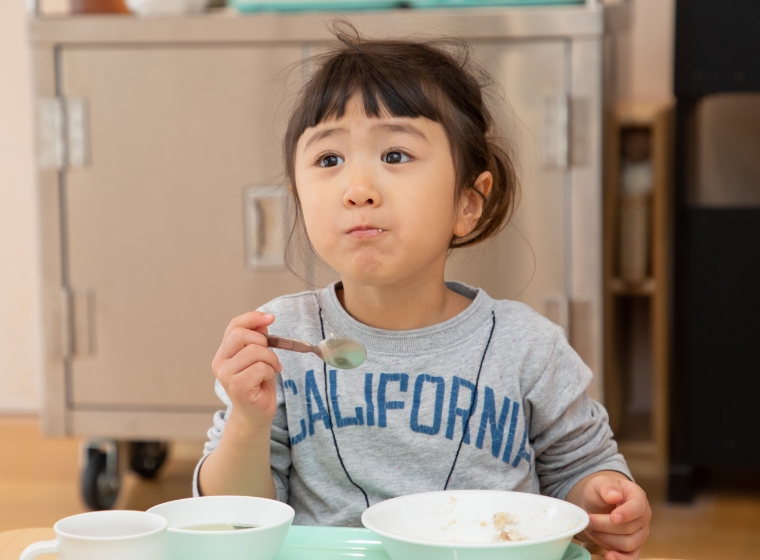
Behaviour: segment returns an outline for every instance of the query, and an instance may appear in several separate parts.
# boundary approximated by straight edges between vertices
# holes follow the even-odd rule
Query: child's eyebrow
[[[430,143],[423,131],[410,124],[396,123],[377,123],[371,127],[371,131],[383,130],[389,132],[402,133],[417,137],[428,143]],[[340,133],[345,133],[349,131],[344,128],[336,128],[325,129],[314,134],[308,139],[304,147],[305,151],[311,144],[328,137]]]
[[[329,128],[318,132],[312,135],[306,143],[303,150],[307,149],[312,144],[317,141],[338,133],[345,133],[349,131],[344,128]]]
[[[393,123],[379,123],[372,126],[371,130],[375,130],[382,129],[389,132],[403,133],[415,136],[428,143],[429,141],[424,133],[419,129],[411,124]]]

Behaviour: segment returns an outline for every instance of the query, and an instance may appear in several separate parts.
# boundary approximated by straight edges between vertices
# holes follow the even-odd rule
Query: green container
[[[229,5],[242,13],[275,12],[339,11],[383,10],[392,9],[405,4],[400,0],[229,0]]]
[[[283,546],[276,560],[352,560],[356,559],[375,560],[390,560],[384,549],[378,536],[369,530],[352,528],[301,526],[291,526]],[[574,544],[570,544],[562,560],[590,560],[591,556],[588,551]],[[418,560],[428,560],[422,557]]]
[[[229,0],[229,5],[233,7],[242,13],[253,13],[270,11],[281,12],[326,11],[338,11],[384,10],[402,7],[427,8],[498,6],[568,5],[584,4],[586,0]]]

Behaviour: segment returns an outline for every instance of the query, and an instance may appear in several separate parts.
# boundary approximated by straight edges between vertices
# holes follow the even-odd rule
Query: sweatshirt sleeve
[[[282,377],[277,375],[277,407],[273,421],[270,442],[270,459],[271,471],[276,492],[276,499],[283,502],[288,502],[289,490],[288,478],[291,462],[289,436],[282,383]],[[205,445],[203,456],[196,466],[193,478],[193,496],[197,497],[201,495],[198,480],[198,476],[202,463],[211,452],[216,449],[222,437],[224,429],[232,407],[231,401],[218,380],[215,383],[215,391],[217,395],[227,408],[214,414],[213,425],[208,431],[208,440]]]
[[[277,409],[273,419],[270,443],[270,462],[272,474],[276,490],[276,499],[287,504],[289,496],[289,475],[291,464],[291,451],[282,376],[277,375]]]
[[[524,400],[530,428],[530,441],[536,455],[536,469],[542,493],[563,500],[576,483],[588,475],[605,470],[617,471],[632,479],[624,458],[618,451],[608,420],[608,414],[603,406],[589,397],[586,392],[593,376],[591,371],[569,345],[561,328],[555,326],[555,340],[553,349],[542,373],[525,395]]]

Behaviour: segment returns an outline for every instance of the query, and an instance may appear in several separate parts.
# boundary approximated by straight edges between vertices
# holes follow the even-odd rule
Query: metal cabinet
[[[277,296],[308,288],[305,281],[263,258],[264,267],[251,266],[251,220],[257,221],[256,194],[282,184],[280,144],[294,94],[303,77],[295,63],[329,42],[328,14],[262,15],[251,17],[216,16],[147,20],[110,16],[33,21],[31,25],[40,113],[40,201],[46,335],[44,427],[47,434],[125,439],[202,439],[218,403],[213,391],[210,364],[228,320]],[[350,17],[366,35],[452,34],[466,38],[476,57],[493,75],[511,107],[495,104],[502,131],[514,141],[522,182],[522,200],[514,221],[493,243],[454,254],[448,266],[447,276],[485,287],[494,297],[520,299],[561,324],[598,377],[591,393],[601,395],[601,63],[603,23],[602,7],[590,4],[585,6],[375,12]],[[311,269],[307,276],[324,280],[330,276]]]
[[[569,225],[566,214],[568,195],[566,184],[567,173],[564,149],[542,138],[541,134],[561,136],[566,133],[563,122],[550,122],[552,118],[563,118],[562,111],[566,110],[568,85],[565,42],[561,40],[545,40],[531,43],[491,42],[477,42],[473,43],[475,58],[497,81],[498,89],[493,95],[505,94],[505,103],[493,104],[501,131],[514,150],[514,160],[520,176],[520,202],[513,220],[496,241],[452,256],[448,268],[452,277],[484,286],[493,297],[522,300],[540,312],[546,312],[547,301],[564,299],[569,272],[565,252]]]
[[[118,410],[207,410],[215,405],[216,396],[209,390],[209,365],[225,327],[231,318],[287,291],[302,291],[304,283],[285,272],[252,273],[244,267],[243,188],[248,185],[265,185],[277,180],[282,123],[270,118],[280,97],[274,76],[285,66],[300,59],[300,49],[292,47],[223,47],[208,49],[194,47],[66,49],[61,54],[61,84],[64,95],[88,100],[92,165],[71,169],[66,178],[66,195],[68,283],[73,295],[73,321],[88,316],[87,325],[74,324],[74,332],[93,340],[85,351],[73,353],[70,362],[70,395],[76,410],[96,414]]]

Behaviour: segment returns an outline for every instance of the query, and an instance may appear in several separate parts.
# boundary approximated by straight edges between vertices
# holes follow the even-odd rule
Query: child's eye
[[[404,163],[412,160],[409,155],[399,150],[391,150],[382,155],[382,161],[385,163],[393,164]]]
[[[333,167],[344,163],[344,159],[340,156],[332,154],[321,156],[317,164],[322,167]]]

